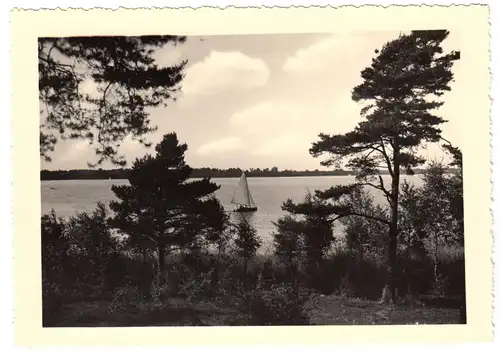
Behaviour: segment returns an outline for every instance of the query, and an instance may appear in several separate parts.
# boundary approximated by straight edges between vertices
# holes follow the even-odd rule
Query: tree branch
[[[383,192],[385,197],[386,197],[389,202],[389,206],[391,204],[390,197],[391,193],[384,187],[384,184],[382,179],[380,175],[379,174],[379,179],[381,183],[381,185],[379,186],[369,182],[357,183],[355,184],[362,186],[369,186],[374,188]]]
[[[387,154],[383,141],[381,141],[381,149],[382,147],[381,153],[386,161],[387,167],[389,172],[392,178],[393,176],[394,178],[394,173],[392,167],[389,157]]]
[[[333,222],[342,218],[353,215],[353,216],[357,216],[373,220],[380,222],[389,226],[390,226],[390,222],[387,220],[382,218],[369,215],[350,211],[349,212],[341,215],[339,215],[331,220],[331,222]]]
[[[390,205],[392,204],[391,199],[391,192],[388,191],[385,187],[385,185],[382,176],[379,174],[378,176],[380,184],[381,189],[384,193],[384,194]]]

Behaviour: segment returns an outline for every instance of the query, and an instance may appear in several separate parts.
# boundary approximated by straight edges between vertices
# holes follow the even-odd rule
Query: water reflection
[[[246,220],[251,226],[255,227],[257,226],[255,212],[232,212],[231,219],[234,224],[239,224],[242,220]]]

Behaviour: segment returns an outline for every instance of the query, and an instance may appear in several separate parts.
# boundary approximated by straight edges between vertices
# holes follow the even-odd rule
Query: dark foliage
[[[307,286],[314,288],[320,273],[320,267],[324,256],[330,248],[334,238],[332,222],[330,218],[331,209],[320,199],[307,192],[304,202],[300,204],[300,209],[289,200],[283,204],[282,208],[291,214],[279,219],[275,224],[277,231],[274,235],[274,244],[276,253],[291,275],[296,274],[297,270],[302,268],[302,272],[308,281]]]
[[[43,326],[264,325],[301,325],[313,323],[310,312],[316,309],[315,321],[332,320],[340,324],[387,322],[390,318],[373,301],[384,291],[381,302],[389,300],[405,305],[402,310],[435,315],[417,320],[439,319],[436,310],[424,305],[460,309],[460,322],[465,323],[465,271],[464,258],[462,153],[448,142],[443,146],[453,158],[451,165],[432,164],[423,171],[423,187],[415,187],[398,179],[403,172],[410,174],[425,161],[416,154],[418,146],[441,139],[439,126],[445,121],[433,113],[442,103],[429,98],[444,94],[453,78],[451,68],[459,53],[443,54],[441,44],[449,32],[439,31],[414,31],[386,44],[362,73],[363,83],[353,89],[352,99],[372,103],[363,108],[364,120],[352,131],[343,135],[322,135],[310,150],[312,155],[328,154],[330,158],[323,163],[329,166],[344,160],[349,170],[303,172],[252,169],[248,176],[275,176],[356,174],[356,183],[307,194],[301,204],[286,200],[281,208],[288,213],[275,223],[274,243],[275,255],[264,257],[257,252],[262,240],[245,216],[233,225],[214,194],[218,187],[209,176],[240,176],[241,169],[191,169],[183,159],[188,146],[179,142],[175,133],[167,134],[155,148],[156,154],[136,159],[131,169],[106,170],[42,171],[42,179],[96,178],[127,178],[129,185],[111,187],[118,200],[111,202],[112,215],[102,203],[92,213],[80,213],[68,219],[59,219],[53,211],[41,219],[43,306]],[[141,138],[151,130],[144,108],[155,106],[169,99],[181,80],[183,65],[165,70],[155,66],[151,57],[154,48],[185,40],[177,37],[142,37],[138,38],[86,38],[42,39],[39,47],[41,100],[59,111],[49,118],[48,128],[58,130],[61,135],[70,130],[70,137],[96,140],[99,163],[106,159],[122,163],[117,147],[127,132]],[[77,92],[87,78],[103,85],[99,99],[86,98]],[[41,132],[40,152],[47,157],[57,139]],[[367,188],[373,188],[385,194],[387,206],[376,205]],[[333,235],[334,225],[342,225],[344,236]],[[384,184],[382,174],[390,174],[391,185]],[[407,315],[393,319],[407,323],[411,320]],[[87,76],[77,70],[80,65],[87,66]],[[64,316],[77,308],[81,309],[67,320]],[[99,132],[97,139],[88,131],[93,128]],[[113,91],[113,103],[106,100]],[[447,322],[459,318],[444,316]],[[93,305],[89,312],[81,306]]]
[[[352,92],[353,101],[366,103],[362,110],[363,120],[351,131],[345,134],[335,135],[320,134],[320,140],[311,147],[310,153],[314,156],[329,155],[328,159],[321,163],[326,166],[339,165],[341,161],[346,162],[346,167],[355,170],[357,183],[350,186],[340,186],[324,191],[317,191],[317,196],[334,204],[329,207],[338,218],[354,215],[372,219],[388,225],[387,282],[382,298],[385,301],[396,298],[397,254],[398,219],[400,182],[400,176],[403,169],[412,174],[414,168],[423,164],[425,160],[416,154],[416,149],[424,143],[440,141],[441,135],[440,125],[446,121],[432,113],[444,103],[433,98],[439,97],[446,91],[450,90],[449,83],[453,80],[452,63],[460,57],[458,52],[443,54],[442,43],[448,36],[448,32],[444,30],[431,30],[429,31],[413,31],[385,44],[380,51],[376,50],[377,56],[372,60],[372,64],[361,72],[363,83],[355,87]],[[339,200],[360,186],[370,186],[380,191],[385,195],[390,210],[388,219],[377,216],[371,216],[340,204]],[[380,169],[386,169],[391,177],[391,184],[385,186]],[[300,211],[300,204],[295,208]]]
[[[304,310],[304,305],[307,297],[300,295],[300,291],[292,285],[284,283],[274,284],[267,289],[251,291],[245,294],[242,300],[241,308],[242,312],[247,314],[248,318],[239,324],[247,325],[262,326],[275,325],[273,326],[296,325],[305,325],[309,324],[309,319]]]
[[[235,254],[240,257],[243,261],[243,275],[245,275],[247,271],[248,261],[253,258],[258,250],[262,243],[262,239],[258,236],[257,231],[250,223],[243,213],[238,217],[238,222],[235,226],[235,236],[234,240]]]
[[[44,215],[41,220],[42,274],[44,317],[44,325],[52,323],[56,314],[63,304],[84,299],[91,300],[111,296],[116,288],[148,277],[136,261],[126,256],[118,241],[112,236],[111,229],[107,224],[107,211],[103,204],[99,204],[93,213],[80,213],[66,220],[57,217],[53,210],[50,215]]]
[[[344,226],[344,230],[346,237],[346,245],[348,250],[356,253],[357,257],[361,260],[367,255],[381,259],[387,255],[387,237],[385,234],[387,230],[386,224],[371,218],[387,218],[387,211],[384,207],[375,204],[373,196],[365,188],[357,187],[354,190],[343,198],[340,203],[358,213],[363,213],[370,217],[356,216],[348,216],[340,218],[340,223]]]
[[[156,64],[154,58],[154,51],[168,44],[176,44],[185,42],[185,37],[173,36],[107,37],[95,37],[39,38],[38,43],[39,94],[43,114],[46,118],[40,130],[40,155],[49,161],[58,136],[63,139],[67,138],[88,140],[94,146],[97,162],[93,165],[101,165],[105,160],[121,166],[125,165],[125,159],[119,152],[120,144],[128,134],[146,146],[150,145],[144,138],[157,127],[150,125],[148,109],[165,103],[174,97],[175,92],[179,90],[186,61],[170,67],[161,67]],[[83,86],[95,86],[95,91],[90,93]]]
[[[165,135],[162,141],[155,147],[156,153],[155,157],[148,155],[135,161],[131,171],[127,174],[130,185],[112,186],[112,190],[119,200],[110,202],[110,207],[116,213],[111,220],[112,225],[128,235],[129,245],[143,251],[154,251],[158,254],[159,268],[160,272],[164,272],[165,256],[173,250],[196,250],[203,246],[206,241],[217,242],[219,233],[223,231],[226,220],[226,216],[220,203],[212,195],[219,187],[208,178],[197,180],[189,180],[191,169],[184,161],[184,155],[187,149],[187,144],[180,144],[175,133]]]

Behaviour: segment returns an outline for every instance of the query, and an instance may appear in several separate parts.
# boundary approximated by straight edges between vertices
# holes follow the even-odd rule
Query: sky
[[[186,43],[176,46],[167,46],[154,52],[158,65],[170,65],[184,60],[188,61],[181,91],[169,105],[150,110],[152,123],[159,129],[148,138],[156,144],[164,134],[175,131],[181,142],[187,143],[186,162],[193,167],[242,168],[272,168],[304,170],[323,169],[318,158],[313,158],[308,151],[319,133],[335,134],[348,132],[361,120],[360,113],[361,106],[351,100],[351,89],[362,82],[360,72],[371,63],[375,49],[380,49],[383,44],[398,37],[400,31],[384,32],[367,31],[358,33],[251,35],[188,37]],[[451,84],[452,90],[443,97],[445,104],[436,113],[449,121],[442,126],[443,137],[460,147],[462,141],[460,128],[461,108],[466,81],[466,72],[462,60],[454,64],[455,81]],[[87,161],[96,161],[87,141],[58,141],[50,163],[41,160],[42,169],[64,169],[87,168]],[[120,148],[130,165],[135,158],[153,152],[128,137]],[[425,157],[436,160],[447,159],[438,145],[430,145],[420,152]],[[445,51],[460,50],[460,32],[452,32],[443,44]],[[88,83],[84,89],[93,89],[92,84]],[[106,163],[102,168],[115,168]]]

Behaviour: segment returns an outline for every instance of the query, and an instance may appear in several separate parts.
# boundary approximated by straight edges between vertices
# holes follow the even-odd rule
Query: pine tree
[[[186,62],[168,67],[159,67],[154,60],[154,50],[169,44],[176,44],[185,42],[185,37],[171,36],[157,36],[123,37],[107,37],[40,38],[38,42],[39,82],[39,96],[43,113],[46,118],[40,129],[40,155],[50,162],[49,153],[54,150],[58,135],[62,139],[84,139],[95,145],[95,152],[98,157],[96,166],[108,161],[121,166],[125,165],[125,159],[118,151],[121,142],[129,135],[145,145],[150,145],[145,139],[146,135],[156,129],[150,122],[147,109],[167,102],[179,88]],[[89,82],[97,83],[98,89],[97,94],[88,94],[82,87]]]
[[[212,236],[206,239],[215,241],[214,232],[221,228],[226,217],[220,204],[214,197],[214,192],[220,187],[207,178],[196,180],[189,179],[192,169],[185,163],[184,155],[187,150],[187,144],[180,144],[175,133],[171,133],[164,136],[162,141],[155,147],[156,153],[155,157],[148,155],[135,161],[128,175],[130,185],[112,186],[112,190],[119,200],[110,202],[110,208],[116,213],[110,222],[115,226],[130,236],[130,245],[146,250],[154,249],[158,255],[160,273],[164,271],[165,258],[169,251],[176,249],[189,249],[203,241],[200,237],[208,233]]]
[[[424,31],[413,31],[385,44],[369,66],[361,72],[363,82],[352,90],[352,99],[357,102],[367,102],[361,113],[364,118],[353,130],[345,134],[332,135],[320,134],[320,140],[314,143],[309,152],[315,157],[326,154],[331,156],[321,164],[327,166],[339,165],[342,161],[346,161],[346,167],[356,171],[356,183],[346,186],[337,186],[324,191],[317,191],[317,196],[334,203],[329,207],[334,220],[350,215],[355,215],[375,220],[388,226],[387,280],[383,292],[381,302],[394,301],[396,294],[398,210],[401,171],[405,170],[411,174],[413,168],[424,163],[424,159],[417,154],[418,147],[426,143],[440,141],[441,137],[440,125],[446,121],[434,113],[444,102],[436,100],[450,89],[449,84],[453,79],[452,66],[455,60],[459,59],[459,52],[453,51],[444,55],[441,45],[450,32],[443,30],[426,30]],[[389,206],[389,219],[358,212],[351,208],[339,205],[339,200],[359,186],[372,187],[383,193]],[[383,182],[381,170],[387,170],[392,181],[387,185]]]

